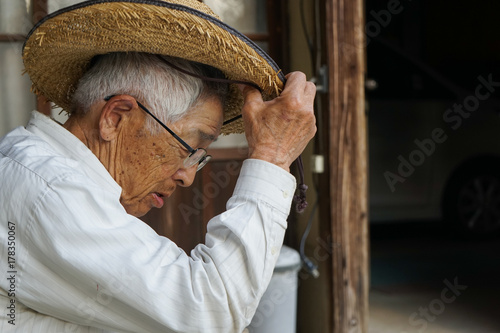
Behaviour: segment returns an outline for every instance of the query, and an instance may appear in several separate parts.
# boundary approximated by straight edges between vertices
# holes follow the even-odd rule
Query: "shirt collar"
[[[121,194],[122,189],[111,176],[104,166],[88,147],[83,144],[80,140],[56,121],[34,110],[26,128],[27,130],[40,137],[48,143],[58,152],[62,155],[81,162],[84,168],[84,172],[91,178],[97,182],[107,184],[113,190]]]

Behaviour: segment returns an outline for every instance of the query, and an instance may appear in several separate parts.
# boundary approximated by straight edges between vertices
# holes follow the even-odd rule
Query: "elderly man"
[[[24,62],[35,89],[71,113],[64,126],[35,111],[26,128],[17,128],[0,141],[0,264],[6,276],[0,280],[0,332],[241,332],[249,323],[270,279],[283,238],[295,183],[289,172],[290,164],[298,157],[316,130],[312,107],[316,87],[297,72],[289,74],[279,98],[285,78],[267,55],[240,34],[216,19],[208,8],[194,0],[155,1],[151,0],[88,1],[63,10],[42,20],[30,33],[24,47]],[[159,236],[138,218],[154,207],[160,208],[178,186],[191,186],[196,173],[209,159],[205,149],[222,133],[238,132],[244,130],[249,144],[249,155],[242,168],[234,194],[227,204],[227,211],[209,221],[205,244],[198,245],[189,256],[168,239]]]

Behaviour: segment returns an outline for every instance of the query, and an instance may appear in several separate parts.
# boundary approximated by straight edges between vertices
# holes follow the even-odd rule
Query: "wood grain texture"
[[[329,70],[329,127],[330,203],[331,228],[333,243],[332,268],[333,332],[368,332],[368,299],[369,277],[368,254],[367,155],[364,85],[365,67],[365,58],[364,35],[360,32],[364,31],[364,7],[363,0],[327,0],[327,47]]]

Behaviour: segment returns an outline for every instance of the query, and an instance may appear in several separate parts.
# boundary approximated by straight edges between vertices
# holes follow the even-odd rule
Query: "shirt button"
[[[275,255],[277,252],[277,248],[276,247],[272,247],[271,252],[272,255]]]
[[[285,199],[288,198],[289,194],[288,191],[283,191],[282,194],[283,192],[283,196]]]

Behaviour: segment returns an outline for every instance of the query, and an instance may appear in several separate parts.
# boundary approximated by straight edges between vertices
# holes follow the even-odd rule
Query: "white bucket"
[[[248,329],[250,333],[296,333],[296,328],[297,289],[298,285],[298,272],[301,266],[300,256],[298,252],[289,247],[283,246],[280,253],[271,281],[259,304],[256,312]]]

